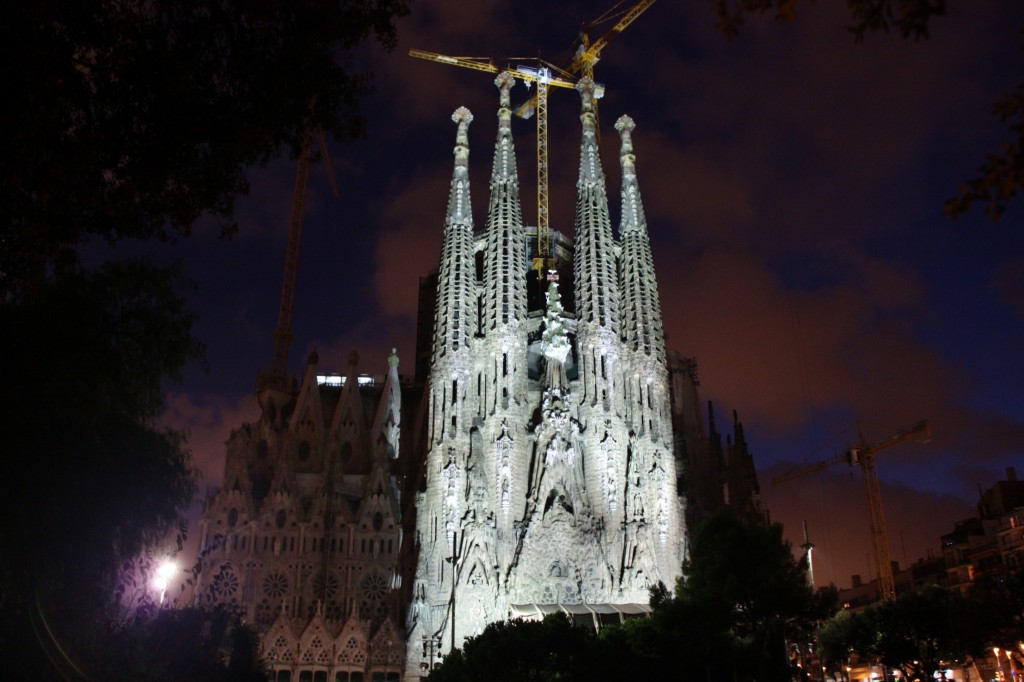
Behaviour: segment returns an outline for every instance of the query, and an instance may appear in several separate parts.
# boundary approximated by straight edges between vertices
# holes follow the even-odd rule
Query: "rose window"
[[[360,617],[368,621],[378,621],[387,615],[387,604],[383,598],[388,591],[388,581],[384,576],[378,573],[369,573],[363,577],[360,583],[360,587],[362,591],[362,597],[359,610]]]
[[[225,567],[215,575],[211,583],[210,588],[211,592],[216,598],[224,600],[231,599],[237,594],[239,587],[239,579],[234,573]]]
[[[315,597],[325,601],[333,599],[336,595],[338,590],[338,580],[334,574],[320,572],[314,578],[312,582],[312,586]]]
[[[384,576],[378,573],[371,573],[364,576],[361,582],[361,587],[364,593],[365,599],[369,601],[375,601],[381,599],[386,593],[388,589],[387,581]]]
[[[279,572],[273,572],[266,576],[263,582],[263,590],[265,595],[270,599],[280,599],[287,593],[288,587],[288,580],[286,576]]]

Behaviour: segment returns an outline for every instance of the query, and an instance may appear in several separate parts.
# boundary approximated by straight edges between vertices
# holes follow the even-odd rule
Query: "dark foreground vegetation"
[[[803,564],[794,559],[779,525],[746,524],[725,509],[697,528],[683,576],[672,595],[661,585],[652,591],[652,615],[598,631],[573,623],[566,615],[550,615],[542,622],[519,621],[495,623],[447,657],[428,679],[435,681],[648,679],[714,682],[811,680],[826,677],[844,679],[847,666],[871,662],[900,672],[905,679],[932,679],[934,671],[984,660],[1001,642],[1014,646],[1024,638],[1024,576],[1017,572],[978,581],[967,596],[940,586],[930,586],[852,614],[838,606],[835,589],[809,590]]]

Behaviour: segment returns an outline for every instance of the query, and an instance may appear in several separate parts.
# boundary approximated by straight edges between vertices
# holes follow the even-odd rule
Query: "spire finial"
[[[620,159],[624,174],[635,175],[635,156],[631,136],[632,131],[635,129],[636,125],[633,119],[627,115],[623,115],[615,122],[615,129],[619,132],[621,140]]]
[[[580,118],[582,125],[582,137],[580,174],[578,184],[603,185],[603,174],[600,167],[600,160],[598,152],[596,104],[595,100],[595,84],[592,78],[586,76],[577,81],[576,88],[582,97],[582,107]]]
[[[496,77],[494,82],[500,93],[500,100],[498,112],[498,136],[492,173],[492,179],[507,179],[515,174],[512,146],[510,92],[511,87],[515,84],[515,79],[512,73],[508,71],[503,71]]]
[[[468,126],[473,121],[473,116],[469,109],[463,106],[455,110],[452,116],[452,121],[458,124],[456,139],[456,145],[454,149],[456,172],[468,173],[468,167],[469,146],[468,137]]]
[[[461,106],[453,112],[452,117],[453,122],[459,123],[459,132],[464,133],[465,131],[464,123],[466,127],[473,120],[473,116],[470,110],[466,106]]]
[[[596,129],[596,116],[594,106],[595,83],[592,78],[585,76],[576,83],[576,88],[581,95],[582,101],[582,105],[581,121],[583,122],[584,134],[588,133],[593,134]]]
[[[515,84],[515,77],[508,71],[503,71],[496,77],[494,82],[500,93],[500,100],[498,116],[499,120],[499,127],[507,127],[506,123],[511,120],[510,96],[511,87]]]

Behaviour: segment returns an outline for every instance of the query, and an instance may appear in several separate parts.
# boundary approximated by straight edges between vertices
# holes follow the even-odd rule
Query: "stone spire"
[[[459,107],[451,117],[458,125],[454,155],[455,159],[448,204],[439,273],[435,318],[434,363],[452,352],[469,347],[474,332],[473,323],[475,317],[473,228],[468,173],[468,126],[474,117],[466,107]]]
[[[619,297],[615,251],[603,171],[601,167],[597,143],[593,80],[585,76],[576,84],[582,98],[582,139],[575,222],[575,245],[574,262],[577,335],[583,392],[580,398],[582,404],[602,403],[606,411],[612,407],[619,342]]]
[[[574,263],[576,274],[576,296],[577,318],[581,324],[605,328],[617,335],[619,310],[614,248],[604,177],[598,151],[595,123],[594,84],[592,79],[585,77],[576,85],[582,97],[582,111],[581,118],[583,130],[575,222],[576,240]]]
[[[510,324],[522,322],[526,316],[525,272],[526,266],[522,216],[511,126],[510,90],[515,81],[511,73],[502,71],[494,81],[500,92],[500,103],[498,113],[498,131],[490,187],[490,198],[486,228],[486,257],[484,275],[484,287],[485,291],[483,333],[489,335]]]
[[[390,459],[397,459],[399,455],[401,415],[401,397],[400,378],[398,372],[399,359],[396,348],[392,348],[391,354],[388,359],[389,369],[371,430],[371,437],[375,440],[377,448],[383,448]]]
[[[634,121],[624,114],[614,125],[621,137],[620,159],[622,171],[622,187],[620,235],[622,246],[623,275],[622,284],[622,334],[628,348],[654,359],[661,365],[665,365],[665,346],[658,292],[649,237],[637,179],[631,134],[635,127]]]

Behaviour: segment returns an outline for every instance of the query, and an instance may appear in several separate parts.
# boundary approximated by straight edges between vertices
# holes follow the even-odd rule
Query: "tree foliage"
[[[395,44],[395,18],[408,12],[408,0],[57,0],[11,6],[0,26],[4,55],[3,151],[0,155],[0,324],[5,332],[0,359],[0,437],[5,453],[0,500],[0,651],[5,651],[5,671],[13,679],[112,678],[102,661],[123,654],[114,642],[132,643],[159,668],[160,637],[177,627],[245,634],[214,613],[161,614],[126,625],[115,610],[116,581],[132,558],[174,532],[197,484],[184,434],[160,428],[165,386],[203,351],[191,335],[194,316],[185,309],[181,271],[139,260],[83,271],[76,250],[89,239],[173,240],[189,233],[201,215],[213,216],[225,236],[234,232],[234,201],[248,190],[245,171],[299,146],[309,130],[317,127],[343,141],[363,134],[358,98],[371,90],[371,74],[355,66],[355,48],[374,40],[389,49]],[[162,677],[139,666],[134,679],[215,679],[196,673]],[[197,642],[178,647],[181,657],[210,655],[210,650]]]
[[[791,547],[784,539],[781,524],[744,523],[726,508],[706,520],[695,530],[690,556],[683,566],[684,576],[678,584],[676,601],[696,613],[707,633],[708,646],[704,666],[713,678],[716,661],[730,661],[733,670],[724,672],[725,678],[751,676],[761,680],[789,680],[789,671],[785,640],[807,631],[816,620],[827,615],[835,604],[808,588],[805,565],[793,558]]]
[[[701,525],[694,534],[690,555],[674,596],[661,584],[651,590],[652,615],[604,628],[597,634],[560,616],[547,617],[542,623],[518,621],[490,624],[480,636],[467,641],[463,649],[450,653],[429,680],[701,679],[710,682],[732,682],[737,679],[790,680],[790,671],[784,642],[786,638],[797,639],[812,630],[814,624],[834,612],[835,600],[813,594],[806,585],[804,568],[793,557],[778,525],[745,524],[726,509]]]
[[[149,682],[176,682],[184,680],[195,682],[265,682],[271,677],[258,657],[258,634],[242,623],[237,613],[222,605],[208,608],[159,609],[140,613],[130,621],[99,633],[97,643],[107,645],[100,649],[104,654],[90,656],[91,670],[96,679],[145,680]]]
[[[489,624],[481,634],[466,641],[464,647],[449,653],[428,678],[433,682],[459,681],[502,682],[517,682],[524,680],[543,682],[554,680],[566,681],[600,679],[604,676],[599,663],[606,653],[599,650],[594,630],[576,625],[564,614],[552,614],[539,621],[513,620]]]
[[[74,650],[88,633],[106,621],[120,565],[177,528],[180,511],[190,503],[197,479],[182,434],[158,427],[155,420],[164,410],[162,383],[179,377],[184,364],[201,356],[202,347],[190,336],[194,317],[186,311],[181,293],[184,283],[176,268],[160,268],[139,260],[107,265],[92,274],[77,269],[46,281],[31,300],[0,306],[0,326],[6,331],[0,356],[0,375],[5,379],[0,394],[0,442],[5,443],[4,474],[0,482],[0,628],[0,649],[13,653],[4,663],[34,679],[46,655]]]
[[[988,216],[995,221],[999,220],[1018,191],[1024,189],[1024,82],[1020,82],[993,104],[992,113],[1010,131],[1011,139],[996,151],[988,153],[974,176],[961,184],[958,196],[945,201],[944,213],[950,217],[960,217],[977,204],[983,205]],[[847,0],[850,18],[849,28],[857,42],[862,42],[869,32],[897,30],[904,39],[920,40],[928,38],[932,22],[946,13],[947,0]],[[736,35],[748,14],[773,13],[779,19],[792,22],[797,16],[797,0],[711,0],[718,19],[718,27],[730,37]]]
[[[15,4],[6,12],[0,33],[5,52],[3,127],[4,147],[0,164],[0,293],[34,286],[52,262],[74,259],[74,248],[91,235],[114,241],[124,237],[171,239],[188,233],[201,214],[214,215],[226,234],[234,231],[234,200],[248,191],[245,170],[277,156],[285,143],[296,149],[306,128],[318,126],[342,141],[363,133],[358,98],[371,90],[371,74],[354,66],[353,49],[372,38],[389,49],[395,42],[394,18],[408,12],[408,0],[304,0],[300,2],[229,0],[59,0]]]
[[[977,612],[983,615],[992,635],[991,645],[1001,645],[1024,641],[1024,569],[1018,567],[1008,568],[1002,571],[977,577],[967,595]]]
[[[957,591],[938,586],[928,586],[917,591],[904,594],[893,600],[884,601],[855,613],[841,612],[822,626],[819,637],[824,658],[835,671],[848,662],[851,654],[900,670],[905,679],[930,679],[935,671],[941,668],[940,662],[963,661],[968,657],[982,655],[992,634],[991,618],[978,607],[979,603],[965,598]]]

